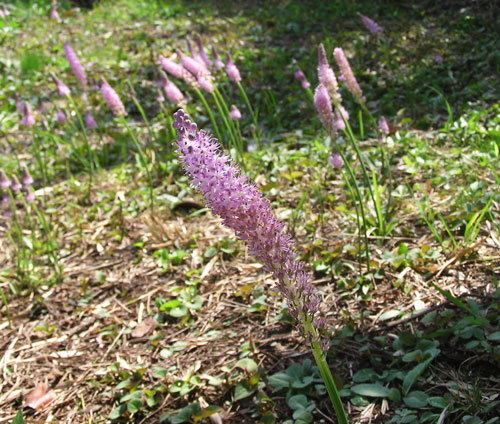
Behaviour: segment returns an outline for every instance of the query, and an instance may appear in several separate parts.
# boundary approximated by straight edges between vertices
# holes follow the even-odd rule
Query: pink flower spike
[[[365,15],[359,14],[364,25],[369,31],[372,35],[379,36],[383,35],[384,29],[373,20]]]
[[[64,97],[68,97],[71,93],[70,90],[66,84],[65,84],[58,78],[54,75],[52,75],[52,77],[57,87],[57,89],[60,95]]]
[[[57,120],[60,126],[64,124],[68,121],[67,120],[66,116],[62,110],[58,109],[56,115]]]
[[[228,53],[227,55],[226,70],[228,77],[236,82],[240,82],[241,78],[239,70],[233,61],[230,54]]]
[[[205,66],[203,62],[201,63],[190,57],[184,54],[179,50],[177,50],[177,53],[180,58],[183,65],[187,70],[197,77],[209,75],[209,71]]]
[[[22,182],[24,187],[27,187],[33,184],[34,181],[27,168],[25,167],[24,166],[21,180]]]
[[[20,121],[20,125],[23,126],[30,127],[34,125],[35,125],[35,119],[31,111],[30,105],[28,103],[24,103],[24,115],[22,119]]]
[[[211,68],[213,65],[212,61],[206,52],[201,37],[198,37],[196,41],[199,52],[200,55],[204,63],[207,68]]]
[[[57,22],[61,22],[61,19],[59,14],[56,8],[57,7],[52,7],[50,16],[51,16],[52,20],[53,19]]]
[[[387,135],[391,134],[390,133],[390,130],[389,125],[385,117],[381,117],[378,122],[378,126],[381,132],[382,132]]]
[[[184,96],[180,89],[172,82],[168,78],[166,74],[162,71],[160,71],[161,81],[161,85],[168,99],[175,104],[178,105],[184,100]]]
[[[231,108],[230,115],[232,119],[232,120],[236,121],[240,120],[242,116],[241,113],[238,108],[234,105],[232,105]]]
[[[11,185],[11,182],[9,178],[8,178],[3,170],[1,170],[0,173],[0,188],[2,188],[4,190],[8,189]]]
[[[195,49],[193,45],[189,39],[187,39],[186,42],[191,55],[193,59],[204,66],[205,66],[205,64],[201,56],[197,50]]]
[[[32,187],[27,187],[26,190],[27,190],[26,197],[25,197],[28,204],[32,203],[35,199],[35,194],[31,188]]]
[[[329,94],[336,102],[340,103],[342,99],[341,98],[340,93],[338,93],[338,83],[334,73],[328,62],[325,49],[323,45],[324,44],[320,44],[318,50],[318,69],[317,67],[319,82],[327,89]]]
[[[6,15],[6,17],[10,15],[10,13],[6,6],[4,4],[3,7],[3,12],[5,17]]]
[[[101,91],[104,98],[110,107],[112,111],[115,116],[127,116],[127,113],[123,104],[121,100],[116,92],[107,82],[103,77],[101,84]]]
[[[160,63],[164,70],[166,71],[170,74],[178,78],[184,78],[183,74],[184,74],[185,71],[183,67],[175,62],[161,55],[160,54],[159,59]]]
[[[327,89],[324,85],[320,84],[316,89],[314,97],[314,102],[319,115],[321,121],[327,132],[331,135],[336,133],[335,119],[332,106],[330,97]]]
[[[86,113],[85,119],[85,123],[88,130],[92,130],[98,128],[98,126],[94,118],[90,109],[88,109]]]
[[[215,90],[215,88],[210,79],[200,75],[197,81],[201,88],[210,93],[213,93]]]
[[[212,52],[214,59],[215,66],[218,71],[225,68],[225,64],[224,63],[216,51],[214,47],[212,47]]]
[[[69,62],[74,74],[80,82],[83,88],[87,88],[87,77],[84,68],[70,44],[66,41],[64,48],[67,60]]]
[[[25,111],[25,104],[21,99],[17,93],[14,93],[14,97],[16,102],[16,108],[18,112],[20,115],[24,115]]]
[[[347,87],[351,93],[359,103],[364,103],[365,100],[361,89],[357,82],[347,59],[342,48],[334,48],[334,54],[335,58],[340,69],[346,80]]]
[[[21,183],[19,181],[15,175],[12,177],[11,186],[11,187],[14,193],[16,193],[20,191],[22,187]]]
[[[295,74],[295,78],[300,82],[301,82],[303,88],[306,89],[310,87],[311,85],[307,79],[305,75],[299,66]]]
[[[337,150],[333,149],[332,152],[330,159],[330,161],[333,167],[336,168],[340,168],[344,166],[344,162],[341,155],[340,154]]]
[[[268,200],[264,198],[257,186],[247,178],[229,156],[222,151],[221,145],[206,132],[198,129],[196,123],[192,122],[187,114],[181,109],[174,114],[174,127],[177,131],[177,155],[190,179],[192,186],[203,194],[207,205],[213,212],[221,217],[223,224],[234,231],[237,237],[248,244],[250,253],[262,262],[266,271],[271,273],[277,281],[276,287],[287,303],[290,313],[297,321],[304,336],[310,341],[320,342],[323,349],[327,350],[329,345],[328,340],[320,339],[320,335],[327,325],[321,315],[321,299],[315,287],[310,283],[311,277],[305,270],[304,263],[298,260],[294,242],[286,232],[284,223],[277,219]]]

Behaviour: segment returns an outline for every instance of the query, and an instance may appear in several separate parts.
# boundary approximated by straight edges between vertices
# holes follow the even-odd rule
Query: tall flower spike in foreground
[[[126,116],[127,113],[123,104],[115,90],[110,86],[103,77],[101,85],[101,91],[104,98],[112,110],[115,116]]]
[[[318,50],[318,69],[317,67],[319,82],[327,89],[330,96],[340,103],[342,99],[338,90],[338,83],[334,73],[328,62],[326,52],[323,44],[320,44]]]
[[[294,244],[290,236],[285,233],[284,224],[276,218],[269,203],[255,185],[248,180],[229,156],[220,151],[220,144],[202,130],[198,131],[195,123],[190,120],[188,115],[181,109],[174,114],[174,128],[178,130],[177,151],[185,170],[190,176],[193,186],[203,193],[207,204],[213,212],[221,217],[225,225],[234,230],[239,238],[248,243],[251,253],[264,263],[266,270],[273,273],[274,277],[278,280],[277,287],[286,300],[291,315],[296,318],[304,335],[312,342],[320,342],[324,351],[328,349],[328,340],[319,338],[326,325],[325,320],[320,317],[320,298],[316,293],[316,289],[309,282],[310,277],[304,270],[304,264],[297,260],[297,255],[294,251]]]
[[[347,87],[352,94],[359,103],[364,103],[364,99],[362,91],[356,80],[348,61],[344,53],[343,49],[339,47],[334,49],[334,55],[338,65],[341,71],[345,78]]]
[[[84,68],[70,44],[66,41],[64,48],[67,60],[69,62],[74,74],[80,82],[83,88],[87,88],[87,77]]]
[[[240,82],[241,78],[239,70],[233,61],[229,53],[228,52],[227,57],[226,70],[228,77],[236,82]]]

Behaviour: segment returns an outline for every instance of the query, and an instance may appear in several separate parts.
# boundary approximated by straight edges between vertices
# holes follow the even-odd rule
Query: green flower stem
[[[58,278],[58,282],[62,280],[62,270],[59,264],[57,256],[53,250],[57,244],[52,237],[52,233],[50,221],[50,217],[48,221],[44,214],[37,206],[35,201],[30,205],[35,212],[40,222],[45,233],[47,239],[48,249],[48,255],[52,262]],[[28,204],[24,198],[23,201],[26,209]]]
[[[45,160],[43,160],[42,154],[38,140],[36,136],[35,131],[32,131],[33,146],[35,150],[35,154],[38,165],[42,176],[42,181],[45,188],[48,184],[48,180],[46,172],[45,164]],[[44,190],[43,198],[43,202],[45,205],[45,192]]]
[[[236,134],[236,130],[233,124],[232,118],[230,116],[229,108],[228,108],[223,96],[221,94],[219,90],[215,87],[215,91],[212,94],[222,117],[225,125],[230,134],[232,141],[233,146],[238,150],[240,148]]]
[[[339,424],[348,424],[348,419],[345,411],[336,385],[326,360],[326,356],[321,347],[319,341],[312,341],[311,346],[315,360],[319,369],[334,408],[337,418]],[[303,323],[305,332],[314,340],[318,339],[318,334],[311,321],[311,319],[306,319]]]
[[[331,137],[334,141],[335,147],[343,159],[344,163],[349,175],[353,181],[357,200],[358,200],[362,218],[362,225],[364,237],[366,259],[367,269],[368,274],[371,272],[370,259],[369,244],[367,230],[366,216],[363,204],[363,199],[361,195],[360,189],[351,166],[345,155],[340,147],[336,141],[335,137]],[[348,188],[352,191],[352,187],[348,182]],[[359,232],[359,226],[358,229]]]
[[[153,184],[152,177],[146,158],[140,145],[138,141],[130,127],[127,121],[123,115],[120,115],[120,119],[126,128],[138,152],[141,161],[146,171],[148,179],[150,207],[152,213],[154,209],[154,201]]]
[[[195,88],[195,91],[201,100],[209,116],[211,121],[214,128],[214,130],[220,142],[221,141],[222,143],[223,138],[216,121],[212,111],[206,100],[206,99],[202,92],[197,88]]]
[[[13,215],[14,227],[16,233],[17,239],[17,243],[13,243],[16,249],[17,269],[24,278],[24,270],[22,264],[25,262],[21,259],[27,257],[26,253],[25,253],[28,249],[25,248],[23,241],[22,229],[21,229],[19,217],[17,213],[17,209],[13,192],[9,189],[7,190],[11,199],[12,211]]]
[[[1,287],[0,288],[0,296],[5,307],[9,327],[12,327],[12,318],[9,306],[7,297],[6,297],[5,293]]]
[[[135,96],[131,96],[134,103],[138,109],[146,125],[151,140],[153,140],[157,143],[159,143],[158,137],[157,136],[153,130],[146,115],[144,110],[138,100]]]
[[[363,228],[361,224],[360,212],[356,201],[357,197],[355,193],[349,180],[349,178],[343,170],[341,170],[342,175],[352,197],[355,210],[357,227],[358,229],[358,243],[361,247],[361,240]],[[359,265],[361,268],[361,255],[358,255]],[[367,247],[366,243],[367,237],[365,237],[365,251]],[[369,262],[367,264],[369,267]]]
[[[87,195],[87,199],[90,204],[92,185],[94,170],[95,163],[92,152],[87,132],[86,126],[80,113],[76,103],[70,94],[68,97],[74,109],[81,127],[82,129],[82,133],[84,137],[85,144],[87,152],[89,170],[89,181]]]
[[[256,129],[256,133],[258,145],[260,145],[261,140],[260,131],[258,123],[257,118],[251,105],[245,90],[240,82],[237,82],[238,87],[242,95],[250,113],[252,117],[252,119]]]
[[[329,367],[326,361],[325,355],[320,346],[319,342],[316,341],[311,344],[312,349],[315,360],[325,384],[336,414],[337,418],[339,424],[348,424],[348,419],[341,400],[339,392],[337,388]]]
[[[221,113],[223,120],[228,131],[230,135],[232,147],[233,145],[236,150],[237,154],[239,157],[239,162],[242,166],[243,169],[246,173],[246,167],[244,159],[243,150],[243,146],[239,143],[236,135],[236,131],[233,125],[233,122],[226,104],[219,91],[216,89],[212,94],[215,102]]]
[[[345,124],[346,128],[344,131],[347,137],[355,151],[358,158],[360,162],[363,174],[363,178],[366,186],[368,187],[370,195],[374,205],[376,205],[376,201],[375,197],[370,180],[368,176],[366,165],[355,136],[349,123],[346,118],[342,112],[341,108],[335,103],[335,105],[341,116]],[[377,219],[379,229],[383,225],[384,219],[379,210],[376,209]]]

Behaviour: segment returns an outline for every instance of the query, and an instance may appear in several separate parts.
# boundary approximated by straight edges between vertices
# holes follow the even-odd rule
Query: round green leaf
[[[428,395],[425,393],[421,391],[412,391],[405,397],[403,399],[404,402],[408,407],[417,409],[425,407],[427,404],[428,399]]]
[[[372,397],[387,397],[391,394],[391,390],[377,383],[371,384],[361,384],[351,387],[351,391],[355,393],[363,396]]]

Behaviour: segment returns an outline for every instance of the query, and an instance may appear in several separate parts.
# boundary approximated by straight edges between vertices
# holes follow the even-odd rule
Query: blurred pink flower
[[[318,66],[317,70],[320,83],[328,90],[330,97],[336,100],[336,102],[340,103],[342,99],[338,90],[338,83],[334,73],[328,62],[326,52],[323,44],[320,44],[318,50]]]
[[[161,84],[167,98],[172,102],[178,106],[183,100],[184,96],[180,89],[172,82],[168,78],[166,74],[162,71],[160,71],[161,80]]]
[[[11,182],[9,178],[8,178],[3,170],[0,170],[0,188],[4,190],[8,189],[11,185]]]
[[[24,115],[23,117],[20,121],[20,125],[30,127],[34,125],[35,123],[35,119],[31,111],[30,105],[28,103],[24,103]]]
[[[211,68],[213,65],[212,61],[206,52],[201,37],[198,37],[196,41],[200,55],[207,68]]]
[[[96,122],[90,109],[88,109],[86,113],[85,119],[85,123],[88,130],[96,129],[98,127]]]
[[[71,93],[70,90],[66,84],[65,84],[58,78],[54,75],[52,75],[52,77],[57,87],[57,89],[60,95],[64,97],[68,97]]]
[[[183,65],[187,70],[197,77],[209,75],[209,71],[208,70],[202,61],[200,62],[184,54],[179,50],[177,50],[177,53],[180,58]]]
[[[444,59],[443,58],[440,54],[436,54],[435,57],[435,59],[436,63],[440,64],[443,63]]]
[[[58,109],[56,115],[57,120],[60,125],[66,124],[67,120],[66,116],[62,110]]]
[[[204,61],[201,55],[200,54],[194,47],[190,40],[186,40],[188,47],[188,48],[193,59],[204,66],[206,66]]]
[[[20,191],[22,187],[22,186],[17,177],[14,175],[12,178],[12,183],[11,187],[14,193],[16,193]]]
[[[242,116],[241,113],[238,108],[234,105],[232,105],[231,108],[230,115],[232,119],[236,121],[241,119]]]
[[[67,60],[69,62],[74,74],[80,82],[83,88],[86,88],[87,84],[87,77],[84,68],[70,44],[66,41],[64,48]]]
[[[383,34],[384,30],[384,29],[373,20],[365,15],[359,14],[363,23],[365,26],[369,31],[371,33],[374,35],[379,36]]]
[[[26,190],[27,191],[26,196],[26,200],[28,204],[32,203],[35,199],[35,194],[32,189],[31,187],[27,187]]]
[[[378,122],[378,127],[383,133],[387,135],[390,134],[390,129],[387,121],[385,117],[381,117]]]
[[[209,92],[209,93],[213,93],[215,91],[215,87],[214,86],[208,77],[202,76],[200,74],[197,81],[201,88]]]
[[[236,82],[240,82],[241,78],[239,70],[233,61],[230,54],[228,53],[227,55],[226,70],[228,77],[233,80]]]
[[[34,181],[27,168],[25,167],[24,166],[21,180],[24,186],[26,187],[31,185]]]
[[[332,152],[330,159],[330,161],[333,167],[336,168],[340,168],[344,166],[344,162],[341,155],[340,154],[336,149],[333,149]]]
[[[357,82],[347,59],[342,48],[334,48],[334,54],[335,58],[340,69],[346,80],[346,84],[348,89],[353,95],[358,102],[363,103],[365,100],[361,89]]]
[[[301,82],[303,88],[306,89],[310,87],[311,85],[303,72],[300,68],[301,67],[297,67],[297,71],[295,73],[295,78],[300,82]]]
[[[331,99],[327,89],[323,84],[319,84],[315,91],[314,100],[315,106],[319,115],[321,121],[327,132],[332,134],[336,132],[335,119],[331,102]]]
[[[103,77],[101,84],[101,91],[104,98],[112,110],[113,114],[116,116],[126,116],[127,113],[123,104],[121,100],[116,92],[107,82]]]
[[[215,66],[217,70],[220,70],[225,68],[225,64],[224,63],[216,51],[214,47],[212,47],[212,52],[214,59]]]
[[[54,7],[56,6],[52,7],[50,15],[52,19],[53,19],[57,22],[61,22],[61,19],[56,7]]]

